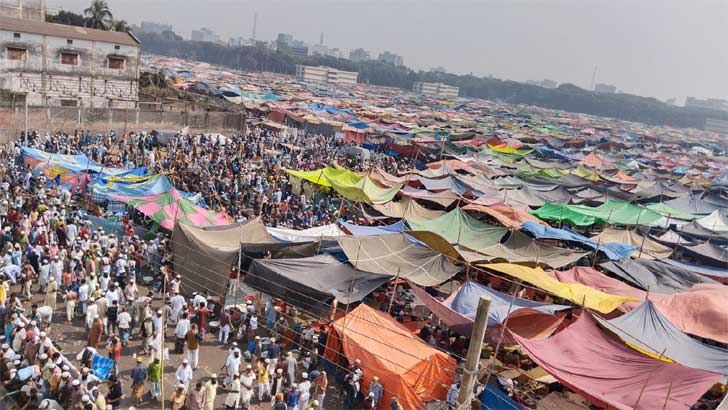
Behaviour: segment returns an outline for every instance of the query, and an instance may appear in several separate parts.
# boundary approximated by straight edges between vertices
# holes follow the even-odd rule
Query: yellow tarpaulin
[[[351,201],[360,202],[364,202],[370,204],[383,204],[391,201],[396,194],[402,188],[402,184],[397,184],[391,187],[382,187],[371,178],[364,174],[355,172],[342,168],[327,167],[319,170],[311,171],[304,171],[284,170],[291,176],[316,184],[326,187],[332,188],[342,196]]]
[[[602,313],[609,313],[627,301],[637,301],[637,299],[609,294],[581,284],[575,283],[563,283],[547,275],[540,267],[534,268],[519,265],[504,263],[497,263],[495,264],[479,264],[478,266],[503,273],[522,280],[555,295],[571,301],[579,305],[583,303],[585,307],[595,310]]]

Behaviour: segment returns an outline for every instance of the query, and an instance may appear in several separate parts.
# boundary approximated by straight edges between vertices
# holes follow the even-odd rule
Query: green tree
[[[52,23],[83,27],[86,23],[86,19],[82,15],[67,11],[63,10],[59,10],[57,14],[46,14],[46,21]]]
[[[104,0],[92,0],[90,6],[84,10],[84,14],[86,17],[86,26],[92,28],[105,30],[109,30],[113,23],[113,16],[106,1]]]
[[[112,26],[111,25],[111,30],[119,32],[126,32],[129,30],[129,26],[127,22],[124,20],[114,20]]]

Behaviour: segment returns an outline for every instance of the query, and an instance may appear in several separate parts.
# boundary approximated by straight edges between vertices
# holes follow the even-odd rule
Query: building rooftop
[[[88,28],[29,20],[12,18],[0,16],[0,29],[10,31],[37,34],[83,40],[104,42],[136,46],[141,44],[132,33],[101,30]]]

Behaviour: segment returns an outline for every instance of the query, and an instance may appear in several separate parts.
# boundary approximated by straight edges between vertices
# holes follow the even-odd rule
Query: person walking
[[[235,374],[231,382],[229,387],[229,391],[225,398],[224,405],[226,409],[231,410],[237,409],[238,405],[240,404],[241,394],[241,383],[239,374]],[[242,406],[246,409],[245,405]]]
[[[181,364],[176,371],[175,375],[177,379],[178,383],[183,384],[185,391],[188,387],[193,375],[193,370],[189,365],[189,361],[186,359],[184,359]]]
[[[161,361],[159,357],[156,357],[149,365],[147,369],[148,371],[148,379],[150,382],[150,393],[153,399],[159,401],[161,398]]]
[[[251,365],[247,365],[245,372],[241,375],[240,379],[241,387],[241,399],[242,407],[247,410],[251,404],[251,399],[253,395],[256,375],[253,370]]]
[[[198,381],[193,389],[189,389],[187,400],[187,406],[188,410],[204,410],[204,406],[205,400],[204,401],[205,390],[201,381]]]
[[[185,339],[187,343],[187,347],[188,351],[187,358],[191,365],[194,370],[198,369],[199,355],[199,349],[202,338],[201,334],[198,332],[197,325],[193,324],[190,329],[185,335]]]
[[[258,393],[258,401],[262,402],[266,397],[269,401],[271,397],[269,380],[270,366],[270,359],[267,358],[259,363],[257,371]]]
[[[138,407],[141,403],[142,396],[144,392],[144,385],[149,376],[147,367],[143,365],[143,358],[140,356],[136,358],[137,366],[133,369],[131,373],[132,383],[132,396],[134,401],[134,405]]]
[[[205,391],[205,397],[204,410],[213,410],[214,406],[215,399],[217,395],[217,386],[218,388],[217,379],[217,375],[213,373],[210,378],[210,380],[206,383],[204,387]]]
[[[171,400],[170,398],[172,410],[183,410],[186,402],[187,393],[185,385],[183,383],[179,383],[176,390],[172,393]]]

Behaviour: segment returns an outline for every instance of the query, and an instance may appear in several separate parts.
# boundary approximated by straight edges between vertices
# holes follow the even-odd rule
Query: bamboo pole
[[[480,359],[483,341],[487,327],[487,321],[491,300],[481,296],[478,303],[475,320],[471,334],[470,343],[467,354],[463,377],[457,401],[457,405],[456,409],[460,410],[468,408],[473,396],[474,385],[477,380]]]

